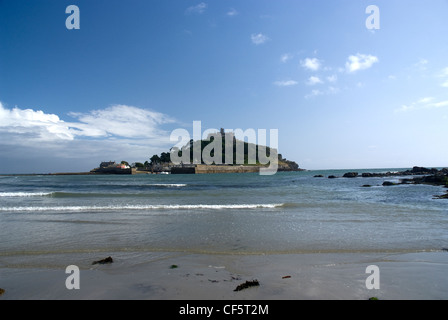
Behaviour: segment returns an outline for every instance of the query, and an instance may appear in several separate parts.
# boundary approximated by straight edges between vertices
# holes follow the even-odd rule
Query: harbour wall
[[[198,174],[224,173],[242,173],[259,172],[260,168],[259,166],[229,166],[209,165],[197,165],[195,169],[195,173]]]

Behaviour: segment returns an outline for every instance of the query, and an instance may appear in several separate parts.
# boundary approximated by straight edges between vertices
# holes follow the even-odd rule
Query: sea
[[[0,176],[0,268],[17,267],[54,267],[68,265],[61,259],[69,254],[83,254],[94,253],[99,256],[114,252],[178,252],[205,254],[257,255],[262,254],[343,253],[391,252],[398,253],[442,251],[448,247],[448,199],[433,199],[447,190],[442,187],[426,185],[407,185],[381,186],[384,181],[399,181],[402,177],[341,178],[347,171],[370,172],[403,171],[410,168],[393,169],[337,170],[282,172],[269,176],[250,173],[190,175],[22,175]],[[336,175],[338,179],[328,179],[328,175]]]

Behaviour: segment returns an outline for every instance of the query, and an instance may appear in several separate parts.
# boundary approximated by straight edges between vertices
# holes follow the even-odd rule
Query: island
[[[153,155],[149,160],[142,163],[138,162],[130,165],[125,161],[118,163],[111,161],[101,162],[100,166],[90,171],[93,174],[199,174],[222,173],[242,173],[259,172],[261,168],[266,168],[269,164],[262,164],[253,155],[263,151],[268,158],[274,151],[277,156],[277,171],[303,171],[296,162],[283,158],[282,154],[278,154],[276,149],[239,140],[231,133],[226,132],[222,129],[216,134],[222,141],[216,140],[214,134],[209,134],[207,139],[196,141],[191,140],[179,150],[170,149],[169,152],[163,152],[159,155]],[[207,163],[202,156],[200,159],[194,158],[194,144],[200,146],[200,154],[209,152],[212,157],[217,153],[216,147],[221,149],[222,159],[218,157],[220,161]],[[174,154],[180,157],[185,154],[189,155],[189,161],[178,163],[174,163],[171,156]],[[232,150],[231,157],[226,157],[225,151]],[[242,150],[242,154],[237,159],[237,153]],[[229,158],[233,159],[230,163],[225,161]]]
[[[277,166],[277,171],[303,171],[296,162],[283,158],[282,154],[278,154],[277,149],[240,140],[236,138],[233,132],[226,132],[221,128],[219,132],[209,134],[207,139],[195,141],[192,139],[180,149],[171,148],[169,153],[165,152],[160,155],[153,155],[150,159],[150,167],[152,172],[169,172],[173,174],[196,174],[219,173],[235,173],[260,172],[260,168],[267,168],[269,164],[260,163],[259,158],[259,154],[264,154],[269,158],[272,154]],[[180,159],[185,155],[187,160],[180,163],[173,163],[172,158],[173,155]],[[212,163],[204,160],[204,153],[214,159]],[[198,153],[203,156],[196,157],[194,149],[197,145]],[[226,154],[230,151],[230,155]]]

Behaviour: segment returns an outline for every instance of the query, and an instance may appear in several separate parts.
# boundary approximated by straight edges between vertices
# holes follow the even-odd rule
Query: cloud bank
[[[53,164],[63,162],[67,159],[78,159],[80,167],[86,170],[104,159],[120,161],[122,157],[128,157],[129,162],[148,160],[150,156],[161,151],[165,151],[170,147],[169,132],[162,129],[163,125],[174,123],[173,119],[162,113],[127,105],[113,105],[104,109],[93,110],[88,112],[73,112],[68,115],[75,121],[63,121],[59,115],[46,113],[40,110],[14,108],[8,109],[0,101],[0,150],[1,148],[0,160],[4,163],[8,162],[20,166],[31,156],[42,164]],[[60,170],[70,170],[61,166]],[[50,167],[45,171],[51,171]],[[16,168],[15,172],[19,172]]]
[[[23,110],[16,107],[12,109],[6,109],[0,101],[0,132],[6,132],[20,134],[27,134],[38,140],[46,141],[67,140],[73,140],[78,137],[101,138],[119,137],[126,138],[153,138],[159,136],[158,125],[174,122],[171,118],[161,113],[126,105],[114,105],[102,110],[94,110],[87,113],[69,113],[70,116],[77,119],[77,122],[68,122],[61,120],[59,116],[54,114],[47,114],[40,110],[27,109]]]

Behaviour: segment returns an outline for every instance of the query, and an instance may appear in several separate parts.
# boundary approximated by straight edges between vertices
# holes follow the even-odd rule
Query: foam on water
[[[0,197],[31,197],[48,196],[53,194],[53,192],[0,192]]]
[[[44,206],[40,207],[36,206],[22,207],[0,207],[0,211],[16,211],[20,212],[41,211],[104,211],[137,210],[183,210],[206,209],[212,210],[233,209],[249,209],[282,207],[285,204],[235,204],[221,205],[199,204],[197,205],[124,205],[112,206],[114,205],[106,206]]]

